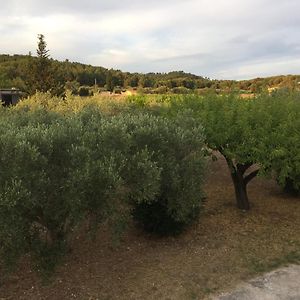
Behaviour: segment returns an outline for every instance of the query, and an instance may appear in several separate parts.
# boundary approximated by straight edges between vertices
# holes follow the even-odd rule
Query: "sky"
[[[74,61],[132,72],[166,72],[180,70],[215,79],[246,79],[285,74],[300,74],[300,0],[149,0],[145,1],[137,0],[42,0],[0,0],[0,53],[13,54],[22,54],[35,53],[37,46],[37,34],[44,34],[51,57],[55,59]]]

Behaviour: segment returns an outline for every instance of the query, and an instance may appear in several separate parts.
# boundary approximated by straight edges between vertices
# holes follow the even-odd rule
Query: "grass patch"
[[[258,274],[269,272],[280,267],[289,265],[290,264],[300,264],[300,250],[298,251],[292,251],[286,254],[283,254],[283,256],[275,258],[269,261],[263,261],[256,258],[253,258],[249,260],[249,264],[248,266],[251,273]]]

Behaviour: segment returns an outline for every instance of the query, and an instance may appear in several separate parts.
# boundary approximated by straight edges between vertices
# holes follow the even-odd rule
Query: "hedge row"
[[[71,113],[66,116],[44,109],[28,110],[1,110],[0,127],[0,253],[2,262],[9,266],[14,265],[23,254],[30,253],[35,264],[43,269],[52,269],[69,247],[72,236],[78,227],[88,220],[94,227],[105,221],[121,222],[131,216],[145,229],[162,234],[177,233],[193,220],[201,208],[202,196],[201,184],[203,179],[204,161],[203,147],[204,143],[202,127],[191,117],[183,114],[173,121],[144,112],[135,114],[125,113],[115,116],[103,115],[97,108],[87,107],[77,114]]]

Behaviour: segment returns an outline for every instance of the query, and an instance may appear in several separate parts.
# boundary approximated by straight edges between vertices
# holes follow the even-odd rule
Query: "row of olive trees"
[[[274,175],[279,183],[287,190],[295,194],[299,193],[300,187],[300,101],[300,94],[296,92],[279,91],[270,95],[264,94],[250,100],[243,100],[234,95],[226,96],[215,96],[207,97],[191,96],[169,99],[171,108],[167,113],[176,118],[177,113],[183,109],[190,109],[194,117],[198,118],[204,128],[207,146],[212,150],[221,153],[227,162],[235,189],[236,199],[238,208],[245,210],[251,209],[247,192],[247,185],[260,173],[266,175]]]
[[[182,114],[176,122],[144,112],[125,113],[114,116],[105,115],[95,108],[87,107],[80,112],[63,115],[43,109],[28,110],[27,106],[23,109],[1,110],[0,130],[0,261],[8,266],[14,265],[22,255],[29,253],[41,269],[52,269],[69,247],[73,236],[83,223],[89,222],[90,226],[85,226],[90,229],[105,221],[115,226],[132,217],[145,229],[161,234],[178,232],[195,219],[201,207],[202,195],[201,184],[203,179],[204,161],[203,146],[204,140],[202,127],[187,115]]]

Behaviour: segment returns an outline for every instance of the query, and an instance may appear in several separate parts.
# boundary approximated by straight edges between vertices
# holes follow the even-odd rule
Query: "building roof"
[[[0,89],[0,94],[19,94],[23,93],[18,89],[13,88],[9,89]]]

